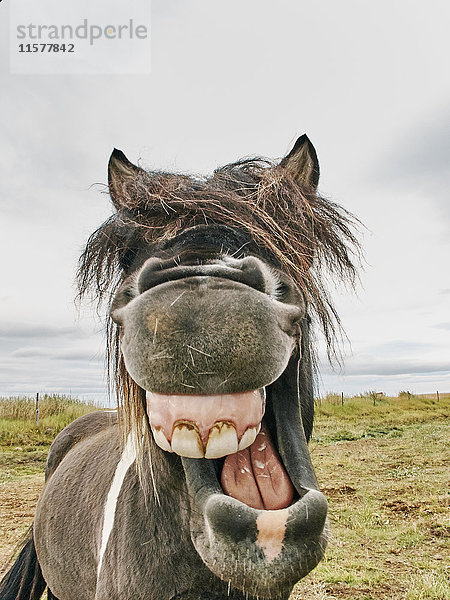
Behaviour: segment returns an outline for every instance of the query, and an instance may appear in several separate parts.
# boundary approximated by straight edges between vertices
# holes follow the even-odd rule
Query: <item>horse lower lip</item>
[[[276,588],[290,586],[312,569],[321,560],[326,542],[326,526],[327,503],[324,496],[315,489],[303,489],[296,501],[282,509],[255,508],[238,499],[226,494],[219,484],[216,469],[220,462],[181,458],[194,507],[191,525],[194,545],[210,569],[223,578],[233,578],[238,587],[251,584],[256,596],[261,581],[271,578],[276,582]],[[248,557],[243,571],[238,568],[243,552]],[[290,568],[280,572],[280,560],[286,561]]]

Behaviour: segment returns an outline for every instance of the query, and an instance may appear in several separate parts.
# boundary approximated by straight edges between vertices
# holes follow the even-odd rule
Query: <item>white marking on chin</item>
[[[257,530],[257,538],[256,543],[263,551],[267,562],[270,563],[281,554],[283,546],[289,512],[288,508],[278,510],[267,510],[261,511],[256,520]]]
[[[136,459],[135,445],[131,433],[128,437],[126,444],[116,468],[112,482],[107,497],[105,505],[102,532],[97,571],[97,584],[100,576],[105,550],[114,525],[117,502],[125,477],[130,467]]]

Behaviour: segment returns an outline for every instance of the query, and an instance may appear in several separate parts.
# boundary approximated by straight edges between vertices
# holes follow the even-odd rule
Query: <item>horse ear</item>
[[[115,207],[118,210],[123,207],[126,185],[135,179],[139,173],[146,173],[144,171],[130,162],[122,151],[114,148],[109,160],[108,169],[108,180],[110,195]]]
[[[320,171],[317,155],[313,145],[305,133],[298,138],[290,152],[280,161],[280,166],[288,171],[292,178],[300,184],[315,190],[318,184]]]

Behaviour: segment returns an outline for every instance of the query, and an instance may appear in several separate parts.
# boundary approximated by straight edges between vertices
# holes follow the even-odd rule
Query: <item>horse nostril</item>
[[[267,292],[267,283],[266,276],[267,278],[266,270],[260,260],[255,257],[247,257],[242,260],[240,267],[248,284],[255,289],[264,293]]]
[[[279,325],[282,330],[287,334],[292,337],[297,337],[300,331],[300,325],[301,321],[304,317],[304,312],[298,307],[294,305],[285,305],[283,310],[279,316]]]

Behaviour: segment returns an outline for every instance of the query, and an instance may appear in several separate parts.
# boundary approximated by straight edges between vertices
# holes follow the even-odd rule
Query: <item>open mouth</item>
[[[266,388],[267,397],[264,412],[264,390],[259,390],[242,394],[229,394],[234,398],[227,398],[228,406],[233,406],[242,419],[235,428],[234,452],[224,443],[222,457],[207,459],[205,455],[210,436],[196,414],[193,427],[197,428],[204,454],[203,458],[181,457],[187,484],[195,509],[191,514],[191,532],[195,547],[211,570],[224,580],[233,581],[236,587],[251,586],[255,594],[264,597],[270,587],[273,593],[278,589],[291,586],[314,567],[322,557],[326,543],[326,530],[327,501],[319,490],[309,455],[301,418],[298,390],[297,369],[298,360],[293,359],[282,376]],[[254,419],[258,406],[261,414],[255,439],[244,448],[240,431],[254,428]],[[233,418],[224,419],[224,413],[218,411],[216,417],[233,425]],[[180,405],[185,406],[190,396],[181,397]],[[153,394],[146,394],[150,401],[150,423]],[[214,425],[208,430],[214,434]]]
[[[238,500],[249,507],[262,510],[277,510],[289,507],[299,496],[284,465],[278,449],[274,409],[270,404],[266,413],[266,388],[249,392],[211,396],[169,395],[147,392],[147,412],[155,442],[164,450],[188,458],[211,459],[222,493]]]

